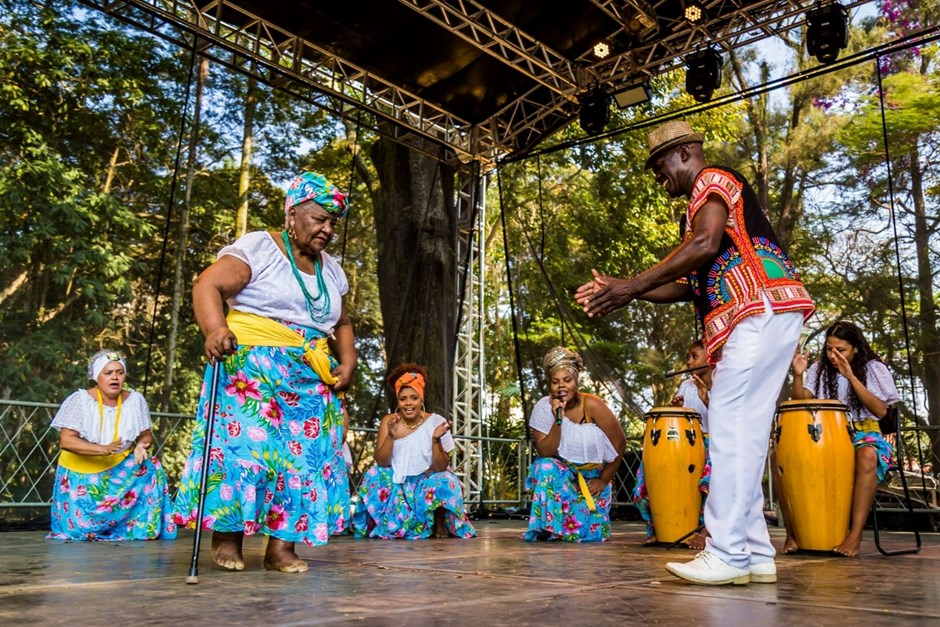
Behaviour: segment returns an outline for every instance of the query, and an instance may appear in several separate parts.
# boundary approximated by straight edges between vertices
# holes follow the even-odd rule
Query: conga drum
[[[683,407],[654,407],[645,415],[646,423],[643,450],[643,465],[653,524],[658,542],[675,542],[698,527],[702,503],[702,495],[698,487],[705,460],[704,446],[700,415],[692,409]]]
[[[829,551],[842,542],[848,533],[854,485],[855,453],[846,412],[848,407],[837,401],[812,399],[804,401],[787,401],[782,403],[776,413],[773,434],[777,468],[783,492],[780,496],[790,517],[786,522],[801,549]]]

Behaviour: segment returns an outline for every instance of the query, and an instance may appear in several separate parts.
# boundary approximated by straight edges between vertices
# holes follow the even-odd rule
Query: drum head
[[[689,419],[694,419],[701,420],[700,414],[692,408],[682,407],[665,406],[663,407],[656,407],[652,408],[645,414],[644,418],[648,420],[663,417],[683,417]]]
[[[792,400],[781,402],[777,410],[780,412],[788,410],[806,410],[810,411],[819,410],[833,410],[847,412],[849,407],[837,400],[821,399],[807,399],[805,400]]]

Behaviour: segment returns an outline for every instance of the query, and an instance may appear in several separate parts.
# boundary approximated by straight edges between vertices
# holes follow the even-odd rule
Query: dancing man
[[[688,196],[688,209],[680,224],[681,243],[659,263],[629,280],[593,273],[593,279],[576,290],[575,299],[589,316],[603,316],[638,299],[659,303],[693,301],[700,322],[709,363],[715,364],[709,407],[711,486],[703,517],[710,534],[703,551],[689,563],[668,563],[667,571],[693,583],[712,585],[776,581],[775,554],[763,515],[762,475],[776,400],[784,381],[806,317],[812,314],[813,303],[784,252],[752,187],[740,174],[728,168],[708,165],[703,153],[704,134],[695,132],[686,121],[670,121],[654,129],[648,136],[649,157],[646,166],[671,197]]]

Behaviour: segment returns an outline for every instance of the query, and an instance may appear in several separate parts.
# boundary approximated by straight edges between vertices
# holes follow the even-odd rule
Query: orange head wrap
[[[395,381],[394,386],[396,397],[400,392],[401,388],[408,387],[414,389],[423,402],[425,396],[425,392],[426,382],[424,377],[420,373],[414,372],[407,372]]]

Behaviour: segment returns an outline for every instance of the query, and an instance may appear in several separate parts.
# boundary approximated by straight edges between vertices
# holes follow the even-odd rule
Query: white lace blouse
[[[889,405],[899,402],[900,396],[889,370],[886,365],[879,361],[873,360],[866,364],[866,379],[865,386],[873,395]],[[836,377],[836,399],[849,407],[848,418],[854,422],[877,418],[862,404],[858,417],[854,415],[854,411],[849,401],[850,395],[850,385],[847,379],[837,372]],[[804,388],[811,390],[816,398],[826,398],[824,377],[820,377],[817,388],[817,375],[820,365],[818,361],[810,365],[803,375]]]
[[[102,421],[97,399],[84,390],[78,390],[64,400],[50,425],[56,429],[68,428],[77,431],[84,440],[97,444],[109,444],[114,441],[114,428],[118,408],[103,406],[104,416]],[[137,392],[131,391],[127,399],[123,400],[120,419],[118,437],[125,442],[124,450],[132,448],[135,440],[140,433],[152,427],[148,406],[143,396]]]
[[[431,467],[432,459],[433,431],[446,420],[438,414],[431,414],[421,425],[404,437],[394,439],[392,453],[391,466],[393,473],[393,483],[403,483],[407,477],[421,474]],[[449,453],[456,447],[452,434],[448,431],[441,438],[441,444],[445,452]]]
[[[323,279],[330,297],[330,311],[325,321],[319,323],[312,320],[306,306],[305,297],[291,268],[289,260],[279,248],[268,231],[259,231],[246,234],[232,244],[221,249],[217,256],[231,255],[250,266],[252,275],[250,282],[237,294],[228,300],[229,307],[280,321],[290,321],[301,325],[315,328],[327,335],[332,334],[342,311],[342,297],[349,291],[349,285],[344,271],[328,253],[321,251]],[[316,276],[299,272],[310,295],[315,299],[318,295]]]
[[[563,419],[561,427],[561,435],[558,450],[558,456],[569,462],[579,464],[612,462],[617,458],[618,453],[603,430],[594,423],[579,424],[569,419]],[[550,398],[546,395],[535,404],[530,419],[530,427],[542,433],[548,434],[555,420],[552,414]]]
[[[684,407],[692,409],[698,412],[701,417],[701,428],[704,434],[708,432],[708,409],[699,397],[698,390],[693,379],[686,379],[679,387],[676,394],[678,396],[682,396]]]

